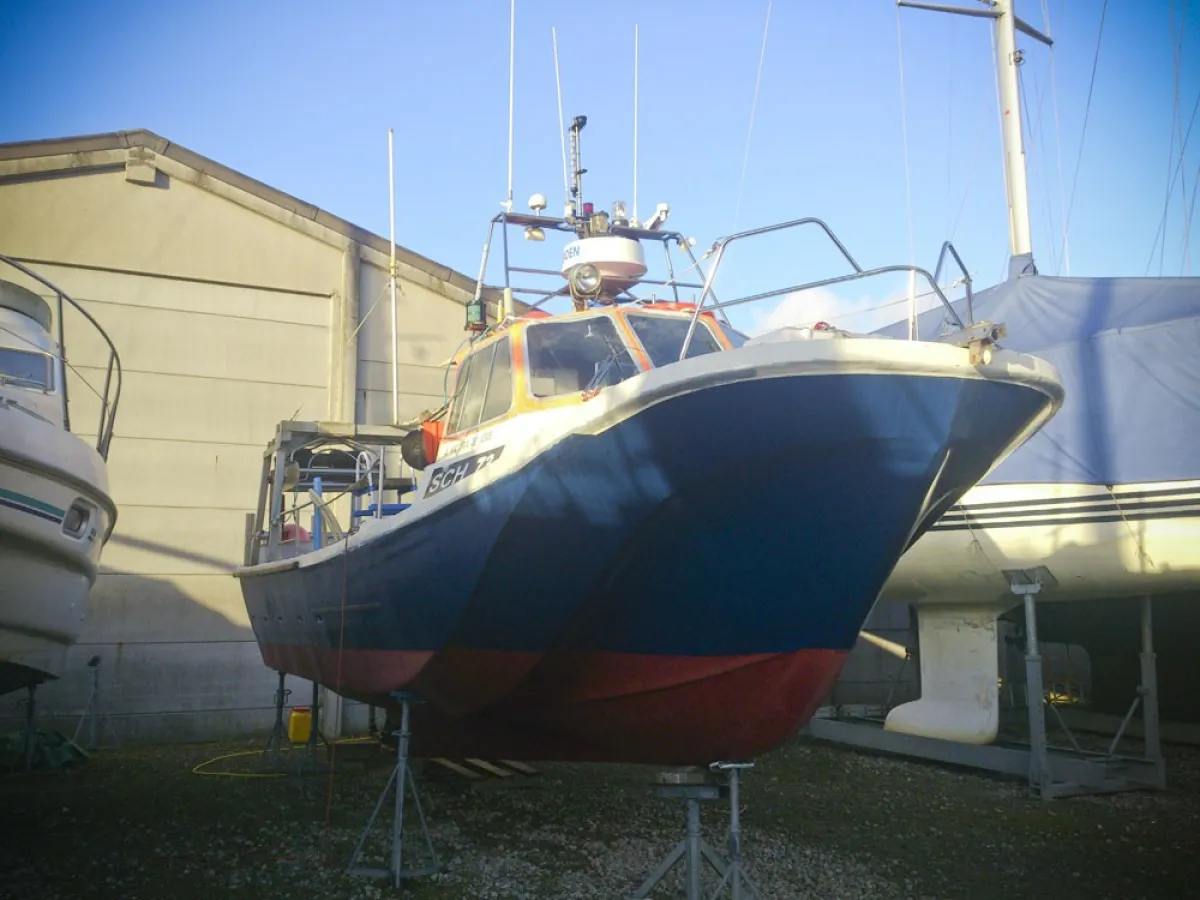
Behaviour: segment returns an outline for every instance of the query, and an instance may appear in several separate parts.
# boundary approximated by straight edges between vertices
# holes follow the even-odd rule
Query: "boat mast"
[[[1021,119],[1020,87],[1017,68],[1023,61],[1023,55],[1016,45],[1015,34],[1018,30],[1048,46],[1053,45],[1051,39],[1016,16],[1013,7],[1015,0],[979,0],[987,8],[979,9],[921,2],[917,0],[897,0],[898,6],[993,19],[1000,94],[1002,131],[1005,161],[1005,175],[1010,227],[1010,276],[1025,270],[1032,262],[1032,246],[1026,166]]]

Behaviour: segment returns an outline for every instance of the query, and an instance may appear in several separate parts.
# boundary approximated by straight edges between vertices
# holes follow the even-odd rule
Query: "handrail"
[[[962,281],[966,288],[966,304],[968,321],[974,323],[972,280],[960,256],[950,240],[943,243],[934,272],[934,280],[940,281],[941,271],[947,252],[952,256],[962,274]]]
[[[64,428],[70,432],[69,402],[66,373],[68,366],[65,345],[65,326],[63,312],[63,302],[68,303],[90,323],[108,346],[109,351],[103,392],[97,392],[101,400],[101,407],[97,433],[96,451],[106,461],[113,434],[122,383],[122,369],[118,351],[109,336],[92,315],[85,310],[78,302],[45,278],[13,258],[0,254],[0,261],[4,262],[50,290],[57,298],[58,359],[63,367],[61,397]],[[114,370],[116,377],[113,381]]]
[[[893,272],[907,272],[923,276],[960,328],[967,328],[937,284],[936,279],[925,269],[912,265],[893,265],[864,270],[824,221],[815,217],[806,217],[748,230],[717,239],[704,256],[713,256],[713,262],[706,275],[703,289],[692,316],[680,353],[679,360],[685,359],[703,310],[722,310],[726,308],[786,294],[862,279]],[[804,226],[814,225],[820,228],[836,247],[854,271],[848,274],[814,281],[719,302],[711,290],[727,246],[736,241],[769,233]],[[957,253],[950,248],[961,267]],[[705,304],[711,295],[713,302]]]

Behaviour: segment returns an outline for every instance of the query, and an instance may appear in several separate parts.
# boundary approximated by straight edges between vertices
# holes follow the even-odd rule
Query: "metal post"
[[[397,744],[396,783],[397,787],[395,796],[394,815],[392,834],[392,846],[391,869],[393,877],[393,887],[398,889],[401,885],[402,857],[402,843],[404,804],[408,778],[408,755],[410,736],[410,704],[406,697],[402,700],[401,723]]]
[[[730,853],[730,869],[732,873],[731,893],[733,900],[742,900],[740,869],[740,843],[741,831],[740,827],[739,770],[735,768],[729,771],[729,800],[731,808],[729,840],[728,844]]]
[[[95,749],[98,745],[98,726],[99,684],[99,669],[98,665],[91,667],[92,690],[90,699],[92,708],[92,713],[89,724],[89,742],[88,749]]]
[[[395,199],[393,153],[393,129],[389,128],[388,133],[390,242],[389,271],[391,328],[391,360],[392,424],[399,424],[398,356],[397,270],[395,232]]]
[[[320,507],[314,504],[313,517],[313,532],[312,537],[314,550],[321,549],[323,542],[323,516]],[[313,494],[319,498],[323,496],[323,486],[321,476],[315,476],[313,479]]]
[[[687,900],[701,900],[701,859],[700,855],[701,837],[700,807],[698,800],[689,798],[686,802],[687,826],[686,868],[687,872]]]
[[[1152,598],[1148,595],[1141,598],[1141,683],[1139,692],[1143,695],[1143,714],[1144,748],[1145,756],[1154,763],[1161,786],[1165,786],[1165,770],[1161,744],[1156,672],[1156,657],[1153,642]]]
[[[1023,591],[1026,629],[1026,696],[1028,711],[1031,749],[1029,779],[1030,785],[1045,797],[1050,778],[1044,710],[1044,692],[1042,674],[1042,660],[1039,650],[1036,619],[1036,597],[1038,585],[1027,585],[1034,590]]]
[[[1031,252],[1031,231],[1028,198],[1027,178],[1021,121],[1020,88],[1017,68],[1021,59],[1016,46],[1014,17],[1011,0],[997,0],[994,7],[998,15],[995,20],[995,32],[1001,109],[1002,131],[1004,143],[1006,180],[1010,213],[1010,229],[1011,255],[1018,256]]]
[[[420,699],[404,692],[392,692],[392,698],[401,704],[401,726],[397,733],[397,750],[396,763],[388,782],[380,796],[351,858],[346,874],[378,878],[386,876],[395,889],[400,889],[404,880],[440,872],[442,867],[434,846],[408,759],[410,738],[410,705]],[[383,869],[358,866],[367,837],[393,785],[396,791],[389,860],[389,865]],[[406,791],[411,791],[414,804],[430,861],[427,866],[405,870],[403,866],[403,821]]]

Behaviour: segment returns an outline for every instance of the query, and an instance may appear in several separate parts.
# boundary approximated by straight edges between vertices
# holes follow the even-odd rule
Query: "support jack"
[[[87,666],[91,671],[91,689],[90,696],[72,737],[72,742],[78,744],[81,731],[86,723],[88,738],[85,748],[88,752],[100,749],[119,749],[120,742],[108,713],[102,707],[99,675],[101,659],[97,654],[88,661]],[[100,742],[103,731],[107,733],[112,742],[104,746]]]
[[[754,762],[718,762],[710,765],[710,771],[726,773],[727,785],[712,782],[704,773],[692,771],[662,773],[657,791],[660,796],[686,801],[687,834],[633,894],[631,900],[644,900],[678,862],[683,861],[686,900],[701,900],[704,896],[702,889],[703,862],[707,862],[721,879],[709,900],[716,900],[728,884],[733,900],[758,900],[758,892],[746,874],[741,856],[740,796],[740,770],[754,767]],[[728,798],[730,806],[730,822],[728,839],[729,861],[725,862],[701,836],[700,802]]]
[[[421,702],[416,696],[405,692],[393,692],[392,697],[401,704],[401,728],[395,733],[398,738],[396,764],[386,786],[380,796],[356,847],[346,870],[347,875],[389,880],[393,888],[400,889],[404,880],[435,874],[443,869],[435,850],[421,803],[416,783],[409,765],[410,717],[411,704]],[[394,811],[390,844],[390,861],[386,868],[360,866],[364,845],[393,785],[395,786]],[[416,809],[430,862],[422,867],[403,869],[404,842],[403,825],[406,796],[410,792]]]
[[[1022,604],[1025,622],[1025,683],[1029,741],[998,740],[990,744],[977,745],[883,730],[879,720],[866,715],[831,718],[813,717],[805,731],[819,740],[996,772],[1027,780],[1032,795],[1045,799],[1145,790],[1165,790],[1166,783],[1165,763],[1161,747],[1151,597],[1141,597],[1141,685],[1108,749],[1098,752],[1085,750],[1067,724],[1055,703],[1046,701],[1037,624],[1037,599],[1055,580],[1045,566],[1024,570],[1003,570],[1013,595]],[[1144,741],[1141,755],[1119,755],[1118,748],[1139,706],[1142,710]],[[1047,726],[1047,711],[1069,742],[1070,746],[1052,746]]]
[[[51,769],[57,770],[61,768],[37,726],[36,690],[39,684],[32,684],[27,687],[27,698],[17,703],[25,705],[25,720],[21,741],[10,767],[10,771],[32,771],[39,762]]]
[[[291,743],[284,722],[284,710],[291,690],[286,688],[286,673],[278,671],[278,686],[274,696],[275,712],[275,721],[260,757],[260,770],[264,772],[281,773],[283,750],[287,749],[291,763],[291,773],[296,775],[320,774],[328,770],[319,763],[319,744],[323,739],[320,735],[319,685],[314,681],[312,685],[311,726],[308,738],[302,745]]]

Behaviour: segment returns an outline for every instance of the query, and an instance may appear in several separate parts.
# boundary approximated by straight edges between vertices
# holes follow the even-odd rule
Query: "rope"
[[[773,0],[768,0],[767,9],[754,92],[752,103],[747,137],[745,146],[743,164],[735,208],[734,225],[733,231],[736,231],[739,218],[750,149],[757,104],[760,90],[762,73],[764,65],[771,13]]]
[[[1073,208],[1074,199],[1077,186],[1085,139],[1097,70],[1108,0],[1103,0],[1100,17],[1097,39],[1085,108],[1079,147],[1071,192],[1064,225],[1064,230],[1068,228]]]

